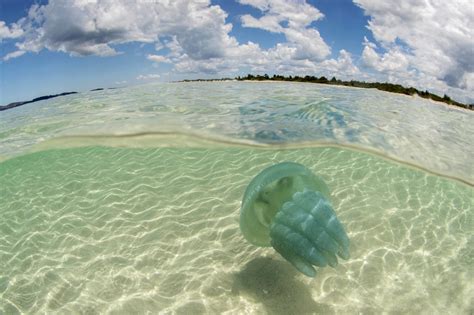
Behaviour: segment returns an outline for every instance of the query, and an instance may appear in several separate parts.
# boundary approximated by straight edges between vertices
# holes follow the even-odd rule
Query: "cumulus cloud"
[[[74,56],[85,56],[89,55],[110,56],[118,54],[116,44],[131,42],[153,43],[157,51],[167,48],[167,54],[150,54],[145,58],[156,63],[165,62],[173,63],[177,72],[199,72],[212,73],[236,71],[243,67],[248,67],[253,71],[272,71],[276,67],[283,71],[292,67],[296,70],[313,71],[316,63],[325,59],[330,53],[330,48],[321,37],[318,31],[309,24],[323,18],[323,14],[316,8],[303,1],[240,1],[262,11],[263,17],[257,18],[247,15],[241,18],[245,27],[257,27],[273,32],[283,33],[288,41],[265,51],[256,43],[239,43],[236,38],[230,35],[232,24],[226,22],[227,13],[216,5],[211,5],[210,0],[189,1],[185,0],[168,1],[88,0],[81,1],[51,0],[47,5],[32,5],[27,16],[17,22],[23,33],[16,45],[18,50],[5,56],[5,60],[20,56],[26,52],[37,52],[43,49],[68,53]]]
[[[375,43],[365,44],[362,57],[365,65],[378,71],[393,76],[397,74],[402,75],[408,71],[418,76],[430,85],[439,87],[441,82],[453,89],[472,89],[472,81],[474,70],[474,31],[474,13],[472,1],[468,0],[456,0],[449,2],[437,0],[403,0],[395,2],[387,2],[371,0],[354,0],[354,2],[362,8],[369,17],[368,29],[371,30],[384,52],[377,53]]]
[[[160,75],[158,74],[143,74],[145,75],[141,74],[143,75],[139,75],[135,78],[138,80],[150,80],[159,79],[160,77]]]
[[[331,50],[322,38],[317,30],[309,26],[313,22],[321,19],[325,16],[317,9],[304,1],[272,0],[261,1],[245,0],[239,0],[240,3],[252,6],[262,11],[263,15],[258,18],[248,15],[241,16],[242,26],[247,27],[258,28],[272,32],[284,34],[287,40],[285,44],[278,46],[277,49],[281,49],[283,53],[290,54],[290,59],[297,59],[301,60],[306,59],[316,61],[322,60],[330,54]]]
[[[361,74],[359,68],[354,64],[352,56],[350,53],[343,49],[339,51],[339,55],[337,59],[331,59],[325,60],[321,63],[320,67],[322,72],[330,73],[339,77],[343,79],[353,79],[360,78]]]
[[[260,18],[255,18],[249,15],[242,16],[242,20],[247,26],[263,28],[275,32],[284,32],[285,29],[301,29],[307,27],[312,22],[320,19],[324,16],[317,8],[312,6],[304,1],[272,0],[238,0],[240,3],[252,6],[263,12],[265,14]],[[289,26],[285,27],[281,23],[286,21]]]
[[[20,37],[23,35],[23,31],[20,26],[16,23],[12,23],[10,27],[8,27],[4,21],[0,21],[0,43],[3,39],[16,38]]]
[[[171,58],[175,65],[176,70],[182,72],[208,73],[231,72],[244,68],[259,72],[277,72],[291,74],[296,73],[300,74],[304,73],[309,74],[322,73],[330,68],[335,69],[334,64],[341,61],[335,60],[322,65],[321,62],[330,55],[331,49],[324,41],[317,30],[309,25],[313,22],[323,18],[323,14],[317,9],[304,1],[272,0],[260,0],[256,1],[240,0],[241,4],[252,6],[263,13],[259,18],[249,15],[242,15],[241,20],[242,26],[252,28],[259,28],[270,32],[284,34],[286,41],[266,50],[262,49],[257,43],[250,42],[244,43],[238,43],[236,39],[227,34],[221,38],[224,45],[223,54],[209,56],[205,59],[196,58],[186,53],[180,53],[181,45],[176,45],[177,41],[173,39],[165,45],[175,58]],[[356,68],[351,61],[352,69]],[[232,29],[227,26],[228,33]]]
[[[408,71],[409,63],[409,55],[396,46],[391,48],[386,52],[382,54],[376,53],[377,45],[370,42],[365,38],[364,47],[362,55],[362,60],[365,65],[378,71],[388,73],[404,72]]]
[[[159,53],[145,55],[151,63],[171,63],[175,72],[191,73],[228,74],[246,69],[255,72],[294,74],[333,75],[347,79],[385,80],[434,91],[451,92],[455,95],[471,95],[474,90],[474,58],[473,47],[474,11],[469,0],[455,0],[447,4],[439,0],[402,0],[390,3],[373,0],[352,0],[363,9],[369,20],[367,27],[373,34],[373,43],[364,38],[362,55],[356,59],[347,51],[343,49],[331,56],[331,48],[321,36],[314,23],[326,18],[322,12],[304,0],[236,0],[243,5],[252,7],[260,12],[256,15],[244,14],[239,19],[243,27],[259,29],[284,36],[285,40],[268,49],[264,49],[254,42],[239,42],[231,33],[233,25],[227,21],[227,13],[218,5],[212,5],[211,0],[142,0],[138,1],[122,0],[50,0],[46,5],[31,5],[27,15],[11,25],[0,20],[0,39],[15,41],[16,50],[7,53],[2,59],[6,61],[30,52],[38,52],[44,49],[62,52],[75,56],[112,56],[120,53],[120,44],[134,42],[151,45]],[[138,80],[152,79],[154,75],[139,75]]]
[[[148,56],[147,54],[147,59],[157,63],[170,63],[171,61],[166,57],[162,55],[155,55],[149,54]]]
[[[3,57],[4,62],[5,61],[9,61],[7,60],[14,58],[21,56],[27,52],[20,50],[18,50],[10,53],[9,53]]]
[[[118,54],[113,45],[130,42],[139,42],[148,43],[159,42],[159,38],[163,36],[175,36],[179,44],[192,59],[204,59],[223,56],[224,48],[228,39],[228,33],[232,26],[224,23],[226,14],[219,6],[212,6],[209,1],[188,1],[184,0],[168,1],[148,1],[108,0],[86,1],[52,0],[47,5],[33,5],[30,9],[27,17],[20,19],[17,24],[22,30],[22,40],[17,43],[18,50],[38,52],[42,49],[65,52],[75,56],[85,56],[90,55],[109,56]],[[10,29],[3,25],[0,27],[2,36],[12,37],[12,31],[16,37],[20,36],[15,30],[14,26]]]

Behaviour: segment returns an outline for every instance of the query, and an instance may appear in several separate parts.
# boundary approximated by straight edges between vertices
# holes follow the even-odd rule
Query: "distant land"
[[[73,94],[77,94],[79,92],[63,92],[63,93],[51,95],[43,96],[38,97],[28,101],[16,102],[14,102],[4,106],[0,106],[0,111],[1,111],[13,108],[27,104],[35,102],[49,99],[57,97],[62,96]]]
[[[404,87],[398,84],[374,82],[354,81],[356,80],[344,81],[337,79],[334,77],[330,80],[323,76],[322,77],[308,76],[303,77],[297,76],[291,76],[273,75],[271,78],[268,74],[262,75],[255,75],[249,74],[245,77],[208,79],[181,80],[176,82],[199,82],[222,81],[231,81],[235,80],[240,81],[278,81],[305,82],[353,87],[366,88],[375,88],[384,91],[408,95],[417,95],[424,98],[471,110],[474,110],[474,104],[465,104],[453,100],[446,94],[442,97],[439,96],[428,91],[421,91],[412,87]],[[80,93],[74,91],[72,92],[65,92],[58,94],[41,96],[28,101],[14,102],[0,107],[0,112],[27,104],[62,96]],[[96,88],[89,91],[100,91],[106,89],[104,88]],[[116,87],[106,88],[108,89],[116,89]]]
[[[28,101],[14,102],[7,105],[1,106],[0,107],[0,111],[2,111],[6,110],[20,106],[31,103],[49,99],[62,96],[73,94],[76,94],[80,92],[78,92],[72,91],[74,92],[65,92],[58,94],[42,96],[33,99]],[[104,90],[104,88],[96,88],[89,91],[97,91]],[[114,88],[108,88],[111,89],[116,89]]]
[[[408,95],[417,95],[423,98],[429,99],[455,106],[461,107],[467,109],[474,110],[474,104],[465,104],[453,100],[446,94],[442,97],[429,92],[428,90],[422,91],[412,87],[407,88],[398,84],[374,82],[354,81],[356,80],[346,81],[340,80],[333,77],[330,80],[325,77],[306,76],[302,77],[298,76],[292,76],[274,75],[270,77],[269,75],[255,75],[249,74],[244,77],[213,79],[207,79],[185,80],[179,82],[210,81],[226,81],[230,80],[247,81],[247,80],[254,81],[279,81],[302,82],[316,83],[323,84],[344,86],[364,88],[375,88],[383,91]]]

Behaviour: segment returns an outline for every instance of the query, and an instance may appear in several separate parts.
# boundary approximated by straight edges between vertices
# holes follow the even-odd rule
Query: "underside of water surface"
[[[161,311],[182,314],[217,313],[292,314],[315,313],[331,314],[348,313],[443,313],[458,314],[472,312],[474,247],[472,236],[473,188],[460,182],[437,176],[369,154],[340,147],[297,148],[282,150],[224,146],[202,148],[176,147],[139,148],[118,148],[97,146],[45,150],[0,162],[0,207],[2,214],[0,225],[0,313],[140,313]],[[256,247],[246,242],[239,230],[238,218],[242,195],[249,181],[265,167],[281,161],[294,161],[306,166],[325,180],[331,191],[333,205],[351,240],[351,259],[333,268],[320,269],[315,279],[306,278],[280,257],[273,249]]]
[[[0,160],[9,158],[35,150],[38,145],[47,147],[58,138],[70,137],[67,141],[51,146],[60,147],[69,146],[71,141],[82,147],[86,141],[96,145],[98,137],[167,134],[197,135],[201,138],[224,140],[231,143],[244,141],[260,145],[294,145],[299,148],[303,144],[336,144],[367,150],[444,175],[474,184],[474,169],[471,164],[474,152],[474,112],[428,101],[424,99],[374,90],[301,83],[198,82],[186,83],[149,84],[118,89],[80,93],[23,106],[0,113]],[[128,140],[124,145],[133,146]],[[151,146],[160,145],[156,143],[147,143]],[[86,136],[77,141],[78,136]]]

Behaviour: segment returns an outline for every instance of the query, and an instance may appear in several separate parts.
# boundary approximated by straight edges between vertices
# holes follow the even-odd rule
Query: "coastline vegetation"
[[[0,111],[1,111],[13,108],[27,104],[36,102],[49,99],[72,94],[76,94],[79,92],[63,92],[63,93],[51,95],[41,96],[28,101],[26,101],[14,102],[7,105],[1,106],[0,107]]]
[[[319,77],[307,75],[303,77],[297,76],[292,76],[274,75],[270,77],[268,74],[260,75],[256,75],[248,74],[248,76],[232,78],[208,79],[188,79],[177,82],[222,81],[279,81],[302,82],[344,86],[364,88],[375,88],[383,91],[408,95],[417,95],[420,97],[428,99],[471,110],[474,110],[474,103],[470,104],[466,104],[458,102],[452,99],[446,94],[442,97],[432,93],[427,90],[421,91],[415,88],[411,87],[408,88],[398,84],[374,82],[355,81],[357,80],[346,81],[340,80],[333,77],[329,80],[323,76]],[[28,101],[14,102],[0,107],[0,111],[9,109],[35,102],[52,98],[79,93],[77,92],[65,92],[58,94],[41,96]],[[104,88],[96,88],[89,91],[99,91],[104,90]],[[116,87],[108,88],[109,89],[116,89]]]
[[[0,111],[2,111],[10,109],[24,105],[40,101],[58,97],[72,94],[76,94],[80,92],[78,92],[72,91],[74,92],[64,92],[59,94],[40,96],[28,101],[22,101],[10,103],[6,105],[2,106],[0,106]],[[104,88],[96,88],[89,91],[99,91],[104,90]],[[116,87],[112,87],[114,88],[107,88],[110,89],[116,89]]]
[[[421,91],[413,87],[405,87],[399,84],[373,82],[355,81],[357,80],[345,81],[334,78],[329,79],[323,76],[319,77],[307,75],[303,77],[297,76],[289,76],[277,75],[269,76],[268,74],[262,75],[256,75],[248,74],[247,76],[241,77],[239,76],[235,78],[209,79],[183,80],[183,82],[200,81],[225,81],[229,80],[248,81],[279,81],[302,82],[325,84],[364,88],[374,88],[383,91],[408,95],[417,95],[420,97],[460,107],[467,109],[474,110],[474,104],[463,104],[452,99],[446,94],[442,97],[432,93],[427,90]]]

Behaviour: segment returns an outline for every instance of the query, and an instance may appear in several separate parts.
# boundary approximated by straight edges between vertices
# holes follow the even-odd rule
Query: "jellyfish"
[[[313,266],[324,267],[328,265],[334,268],[338,263],[337,256],[345,260],[349,259],[349,239],[342,225],[338,219],[331,205],[329,190],[323,179],[313,173],[303,165],[292,162],[284,162],[268,167],[251,180],[244,194],[240,215],[240,228],[246,240],[257,246],[268,247],[272,246],[278,253],[298,270],[309,277],[315,277],[316,271]]]

